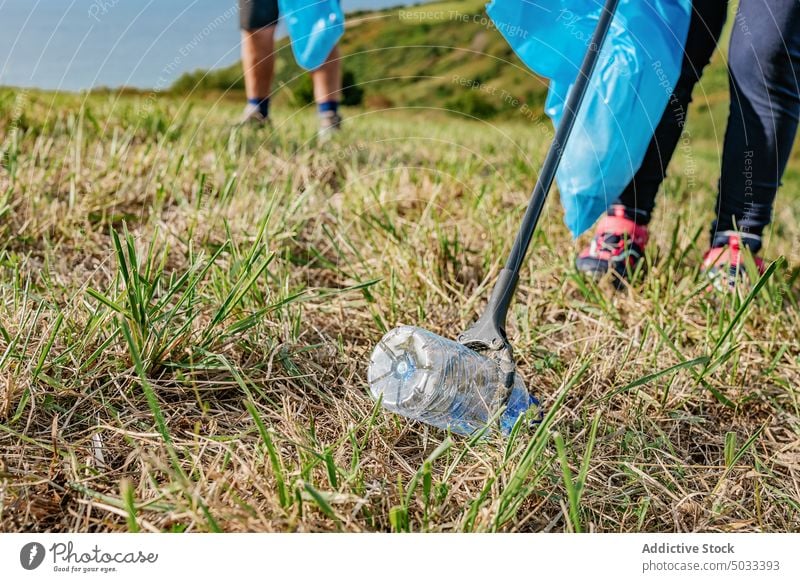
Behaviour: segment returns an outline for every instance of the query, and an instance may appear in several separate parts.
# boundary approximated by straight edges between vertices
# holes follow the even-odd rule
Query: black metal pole
[[[483,315],[475,325],[461,336],[461,342],[483,344],[487,347],[498,349],[505,343],[505,323],[508,309],[517,285],[521,268],[553,182],[566,145],[573,128],[603,44],[611,25],[619,0],[606,0],[605,4],[574,85],[567,100],[562,120],[558,127],[542,168],[505,267],[501,271]]]
[[[506,265],[507,269],[517,273],[520,269],[541,214],[545,202],[555,177],[565,147],[571,134],[591,77],[595,68],[601,48],[611,24],[619,0],[607,0],[586,55],[582,64],[579,75],[566,103],[564,114],[542,167],[540,175],[532,194],[532,198],[524,217],[518,234]]]

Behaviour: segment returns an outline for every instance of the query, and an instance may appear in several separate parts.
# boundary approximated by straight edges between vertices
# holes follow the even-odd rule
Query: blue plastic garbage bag
[[[323,65],[343,34],[345,26],[345,19],[338,0],[279,0],[279,10],[287,27],[296,61],[302,67],[308,70],[314,70]]]
[[[557,174],[557,180],[568,228],[576,237],[589,228],[627,186],[641,165],[649,143],[670,99],[673,87],[679,77],[691,13],[691,0],[621,0],[607,37]],[[575,81],[605,2],[601,0],[493,0],[487,7],[488,14],[519,57],[536,73],[551,80],[545,111],[556,126],[560,123],[568,93]]]

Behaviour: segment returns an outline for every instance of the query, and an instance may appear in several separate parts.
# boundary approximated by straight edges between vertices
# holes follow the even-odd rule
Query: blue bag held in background
[[[344,33],[345,19],[338,0],[279,0],[279,11],[287,27],[296,61],[302,67],[308,70],[314,70],[322,66]]]
[[[566,145],[557,178],[567,226],[576,237],[589,228],[627,186],[641,165],[654,132],[664,112],[680,73],[691,14],[691,0],[621,0],[618,7],[569,141]],[[521,60],[536,73],[551,79],[545,110],[556,126],[560,123],[568,93],[575,81],[604,4],[602,0],[493,0],[487,7],[487,13]]]

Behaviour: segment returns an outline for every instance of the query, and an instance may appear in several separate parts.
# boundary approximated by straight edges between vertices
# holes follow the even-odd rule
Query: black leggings
[[[727,231],[734,230],[760,236],[770,221],[776,193],[789,158],[796,133],[800,114],[800,0],[740,0],[732,34],[729,53],[730,112],[725,139],[717,203],[717,218],[711,230],[712,245]],[[666,168],[681,137],[692,92],[715,48],[726,18],[727,4],[724,0],[694,0],[682,71],[666,110],[655,132],[641,167],[617,202],[626,206],[629,217],[641,224],[649,222],[657,192],[665,176]]]

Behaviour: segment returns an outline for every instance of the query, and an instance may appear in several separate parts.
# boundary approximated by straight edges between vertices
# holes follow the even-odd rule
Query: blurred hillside
[[[341,44],[347,85],[356,85],[364,95],[348,95],[350,104],[363,104],[369,108],[387,108],[395,106],[454,109],[475,117],[490,118],[519,109],[520,103],[525,103],[540,115],[547,85],[524,67],[486,16],[483,0],[463,0],[372,12],[348,14],[348,29]],[[278,42],[276,70],[276,98],[280,102],[300,105],[311,100],[310,80],[295,63],[287,39]],[[184,75],[172,87],[173,92],[181,94],[242,92],[244,88],[241,65],[207,72],[199,71]]]
[[[346,91],[345,105],[362,105],[370,109],[409,107],[440,108],[483,119],[510,117],[521,112],[529,119],[541,118],[546,92],[546,82],[532,73],[516,56],[485,14],[485,0],[458,0],[371,12],[359,12],[348,15],[348,28],[341,45],[344,62]],[[227,68],[185,74],[171,87],[171,92],[185,96],[220,95],[240,95],[244,88],[241,65],[237,64]],[[303,105],[312,101],[310,78],[295,63],[287,38],[277,42],[275,101],[280,104]],[[724,124],[727,115],[728,85],[722,55],[717,53],[703,78],[703,103],[694,106],[701,111],[711,109],[712,116]],[[727,46],[727,31],[721,46]]]

